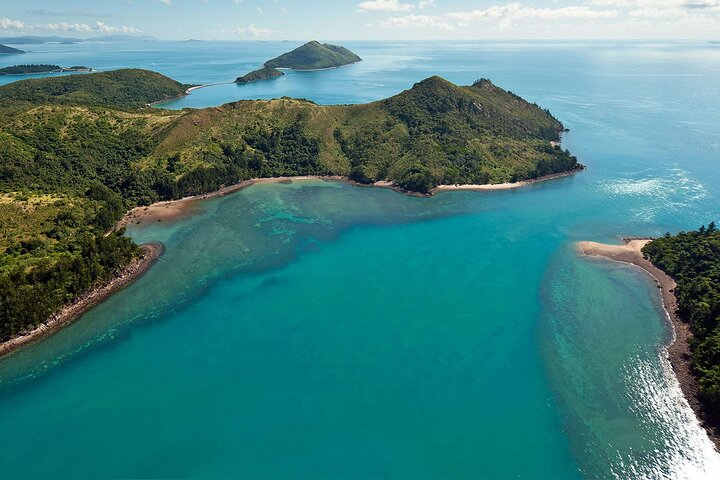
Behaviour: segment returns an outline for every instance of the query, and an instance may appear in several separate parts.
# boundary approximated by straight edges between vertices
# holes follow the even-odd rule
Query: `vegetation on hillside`
[[[248,73],[243,76],[239,77],[235,80],[236,83],[241,84],[248,83],[261,80],[265,80],[279,77],[284,76],[284,73],[274,68],[266,66],[262,68]]]
[[[562,126],[551,114],[483,80],[469,87],[459,87],[434,76],[389,99],[364,105],[322,106],[306,100],[285,98],[267,101],[241,101],[213,108],[177,111],[145,108],[145,104],[183,93],[186,86],[155,73],[136,70],[121,71],[22,81],[0,87],[0,282],[0,339],[6,338],[46,318],[53,311],[128,262],[137,250],[124,236],[104,235],[130,207],[199,194],[254,177],[319,174],[345,175],[363,183],[389,179],[407,190],[426,193],[439,183],[482,183],[520,180],[578,168],[577,159],[549,142],[558,140]]]
[[[711,223],[708,227],[703,226],[697,231],[680,233],[676,235],[668,234],[651,242],[644,247],[643,252],[653,263],[676,280],[677,286],[674,293],[678,301],[678,313],[681,319],[688,323],[693,333],[693,339],[691,343],[692,365],[698,379],[700,399],[707,408],[708,412],[716,419],[720,418],[720,232],[716,228],[715,223]]]
[[[22,50],[18,49],[4,45],[0,44],[0,54],[11,54],[26,53]]]
[[[0,75],[13,75],[32,74],[49,73],[72,72],[91,71],[90,68],[83,66],[62,67],[57,65],[43,64],[33,64],[31,65],[17,65],[1,68],[0,69]]]
[[[265,62],[265,66],[271,68],[286,68],[302,70],[310,70],[337,67],[361,61],[361,58],[349,50],[343,47],[329,44],[322,44],[316,41],[311,41],[291,51]]]
[[[45,104],[96,105],[126,109],[139,108],[153,102],[168,100],[184,94],[189,87],[157,73],[138,69],[125,69],[84,75],[74,75],[19,81],[0,87],[0,108],[9,104],[23,101],[37,105]]]

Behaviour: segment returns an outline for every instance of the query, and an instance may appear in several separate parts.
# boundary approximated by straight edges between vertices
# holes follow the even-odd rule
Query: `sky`
[[[310,40],[512,39],[697,39],[720,40],[720,0],[369,0],[0,0],[0,36],[29,35],[55,35],[82,38],[111,34],[148,35],[161,40],[182,40],[192,38],[204,40]]]

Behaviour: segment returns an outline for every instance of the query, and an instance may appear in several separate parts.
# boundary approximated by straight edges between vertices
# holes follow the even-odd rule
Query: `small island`
[[[57,65],[43,64],[36,64],[32,65],[16,65],[3,68],[0,68],[0,76],[5,75],[17,75],[40,74],[54,73],[77,72],[92,72],[91,68],[84,66],[61,67]]]
[[[243,76],[239,77],[234,82],[240,84],[248,83],[261,80],[267,80],[284,76],[283,72],[274,68],[266,66],[262,68],[248,73]]]
[[[267,67],[276,68],[283,68],[297,70],[317,70],[321,69],[334,68],[358,62],[362,60],[359,56],[344,47],[330,44],[322,44],[317,41],[310,41],[302,46],[268,61],[263,64]]]
[[[317,41],[311,41],[291,51],[265,62],[263,68],[251,72],[236,79],[236,83],[242,84],[260,80],[273,79],[285,75],[278,69],[286,69],[308,71],[335,68],[359,62],[361,58],[345,47],[329,44],[322,44]]]
[[[0,44],[0,54],[13,54],[26,53],[25,51],[11,47],[4,45]]]

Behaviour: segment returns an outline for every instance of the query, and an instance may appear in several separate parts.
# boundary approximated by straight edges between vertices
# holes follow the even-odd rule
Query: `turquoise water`
[[[571,129],[562,142],[590,168],[582,174],[510,192],[446,192],[431,198],[406,197],[391,191],[315,180],[253,186],[235,194],[202,202],[195,216],[128,230],[137,241],[163,241],[167,253],[147,275],[47,340],[0,361],[0,434],[8,443],[0,452],[1,477],[303,477],[706,478],[720,470],[720,459],[684,401],[662,350],[671,337],[655,286],[636,269],[578,256],[572,242],[582,239],[613,241],[621,235],[657,235],[667,230],[689,229],[720,217],[720,91],[720,48],[699,43],[630,44],[349,43],[366,61],[349,67],[257,84],[251,97],[302,96],[327,104],[384,98],[435,72],[461,84],[483,76],[549,109]],[[237,68],[289,48],[280,42],[256,44],[152,44],[151,54],[128,46],[54,46],[73,64],[97,57],[98,67],[160,65],[159,70],[188,83],[219,82]],[[198,90],[175,106],[210,105],[250,91],[221,85]],[[206,48],[207,65],[192,65]],[[44,63],[56,54],[37,52]],[[365,88],[369,76],[378,85]]]

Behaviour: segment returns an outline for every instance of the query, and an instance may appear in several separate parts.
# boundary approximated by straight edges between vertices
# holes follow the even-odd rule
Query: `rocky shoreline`
[[[27,331],[0,344],[0,357],[10,353],[48,336],[63,327],[71,323],[92,307],[100,303],[114,293],[127,286],[142,276],[164,252],[164,247],[160,242],[141,245],[143,252],[141,256],[135,259],[110,280],[99,285],[82,295],[71,304],[67,305],[44,322],[31,330]]]

